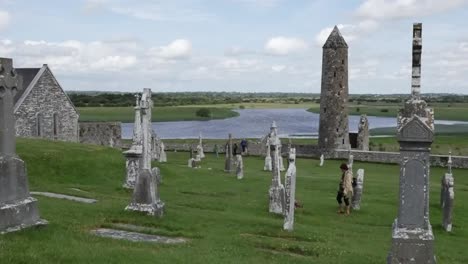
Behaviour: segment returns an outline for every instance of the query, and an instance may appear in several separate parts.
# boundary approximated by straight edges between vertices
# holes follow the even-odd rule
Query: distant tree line
[[[176,92],[174,93],[153,93],[153,99],[155,106],[201,105],[219,104],[260,103],[283,103],[287,104],[316,103],[320,103],[320,95],[307,93],[247,93],[225,92]],[[93,107],[102,106],[106,107],[119,106],[135,106],[135,93],[115,93],[93,92],[68,92],[69,96],[75,106],[80,107]],[[398,104],[408,99],[408,94],[382,95],[368,95],[350,95],[349,102],[357,104],[374,103],[383,103]],[[430,103],[468,103],[468,95],[442,94],[424,94],[423,99]]]

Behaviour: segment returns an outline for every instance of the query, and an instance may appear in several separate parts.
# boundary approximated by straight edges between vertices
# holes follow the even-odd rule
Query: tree
[[[201,108],[196,111],[196,116],[203,117],[211,117],[212,115],[211,110],[208,108]]]

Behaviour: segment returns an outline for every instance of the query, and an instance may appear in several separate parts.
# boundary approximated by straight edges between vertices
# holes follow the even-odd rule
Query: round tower
[[[348,111],[347,107],[348,97],[348,46],[336,25],[323,46],[322,71],[320,109],[319,140],[319,147],[325,150],[342,149],[350,149],[349,136]]]

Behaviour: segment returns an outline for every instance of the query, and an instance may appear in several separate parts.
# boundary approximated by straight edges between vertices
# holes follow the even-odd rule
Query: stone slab
[[[86,198],[61,194],[46,192],[31,192],[32,195],[38,195],[52,198],[63,199],[77,202],[90,204],[95,203],[98,201],[94,199],[92,199]]]
[[[175,244],[186,243],[188,239],[180,238],[173,238],[155,235],[143,234],[144,233],[131,232],[120,230],[103,228],[99,228],[91,231],[92,234],[102,237],[110,238],[114,239],[125,240],[135,242],[148,242],[152,243],[171,244]]]

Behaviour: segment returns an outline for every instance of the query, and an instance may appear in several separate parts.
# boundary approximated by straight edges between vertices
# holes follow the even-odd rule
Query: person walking
[[[353,195],[353,188],[352,183],[353,175],[352,171],[348,168],[347,164],[343,163],[340,167],[342,174],[336,199],[339,205],[339,208],[338,213],[341,214],[345,213],[347,215],[351,214],[350,213],[350,200]],[[343,205],[343,201],[345,205],[344,207]]]

